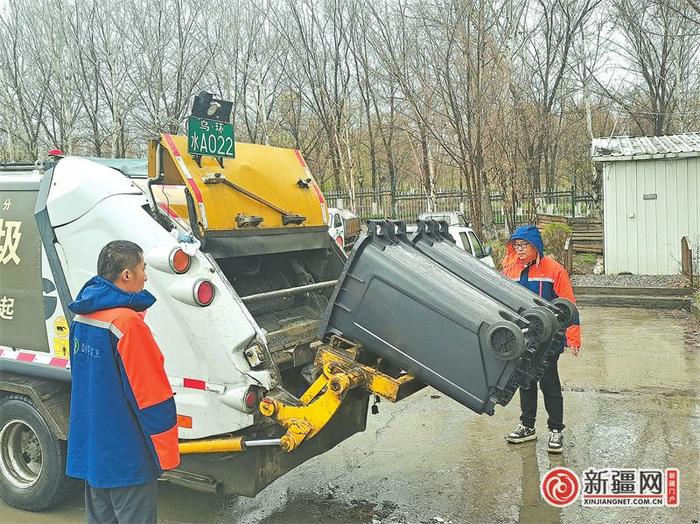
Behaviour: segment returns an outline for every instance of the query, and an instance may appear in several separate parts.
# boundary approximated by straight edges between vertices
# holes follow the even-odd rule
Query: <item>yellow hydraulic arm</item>
[[[260,404],[260,413],[273,419],[285,428],[286,432],[281,438],[255,441],[248,441],[243,437],[208,439],[180,443],[180,452],[184,454],[197,453],[241,452],[255,446],[278,446],[288,453],[297,448],[304,440],[312,438],[321,431],[332,418],[340,407],[347,393],[354,388],[361,388],[395,403],[425,386],[408,373],[396,378],[391,377],[370,366],[361,364],[356,359],[361,347],[352,344],[338,337],[332,337],[328,344],[317,343],[316,365],[323,371],[316,380],[300,398],[298,404],[292,404],[286,401],[271,397],[264,398]]]
[[[423,387],[422,383],[416,382],[410,374],[405,374],[398,378],[393,378],[372,367],[361,364],[355,360],[359,350],[359,346],[354,346],[341,339],[333,337],[329,345],[319,345],[316,358],[316,364],[323,372],[300,399],[300,405],[293,405],[277,399],[268,397],[261,401],[260,410],[263,415],[273,418],[288,430],[280,439],[280,447],[287,452],[292,451],[306,439],[312,438],[328,423],[339,408],[349,390],[359,387],[393,402],[399,400]]]

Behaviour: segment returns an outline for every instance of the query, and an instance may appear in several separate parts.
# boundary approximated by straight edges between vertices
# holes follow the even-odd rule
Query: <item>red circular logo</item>
[[[557,467],[549,471],[542,480],[541,485],[541,490],[543,498],[551,505],[559,507],[565,507],[575,501],[578,496],[580,488],[580,483],[576,474],[567,468]]]

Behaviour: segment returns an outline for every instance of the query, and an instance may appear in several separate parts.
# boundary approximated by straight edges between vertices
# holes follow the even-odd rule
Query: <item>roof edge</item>
[[[700,157],[700,151],[691,151],[687,152],[676,152],[664,153],[620,156],[598,155],[592,156],[591,158],[593,162],[605,162],[628,161],[649,160],[678,159]]]

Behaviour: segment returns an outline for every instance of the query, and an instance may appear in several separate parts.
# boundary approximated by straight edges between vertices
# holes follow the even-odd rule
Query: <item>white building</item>
[[[689,134],[648,137],[615,137],[594,139],[592,145],[592,160],[602,168],[603,194],[605,271],[609,274],[628,272],[635,274],[666,275],[680,274],[681,268],[681,238],[687,235],[696,261],[700,252],[700,133]]]

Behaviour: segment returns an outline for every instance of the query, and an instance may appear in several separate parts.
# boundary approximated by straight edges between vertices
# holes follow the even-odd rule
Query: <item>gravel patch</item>
[[[672,288],[689,287],[689,282],[686,277],[679,275],[576,275],[572,276],[572,285],[579,286],[627,287],[653,287]]]

